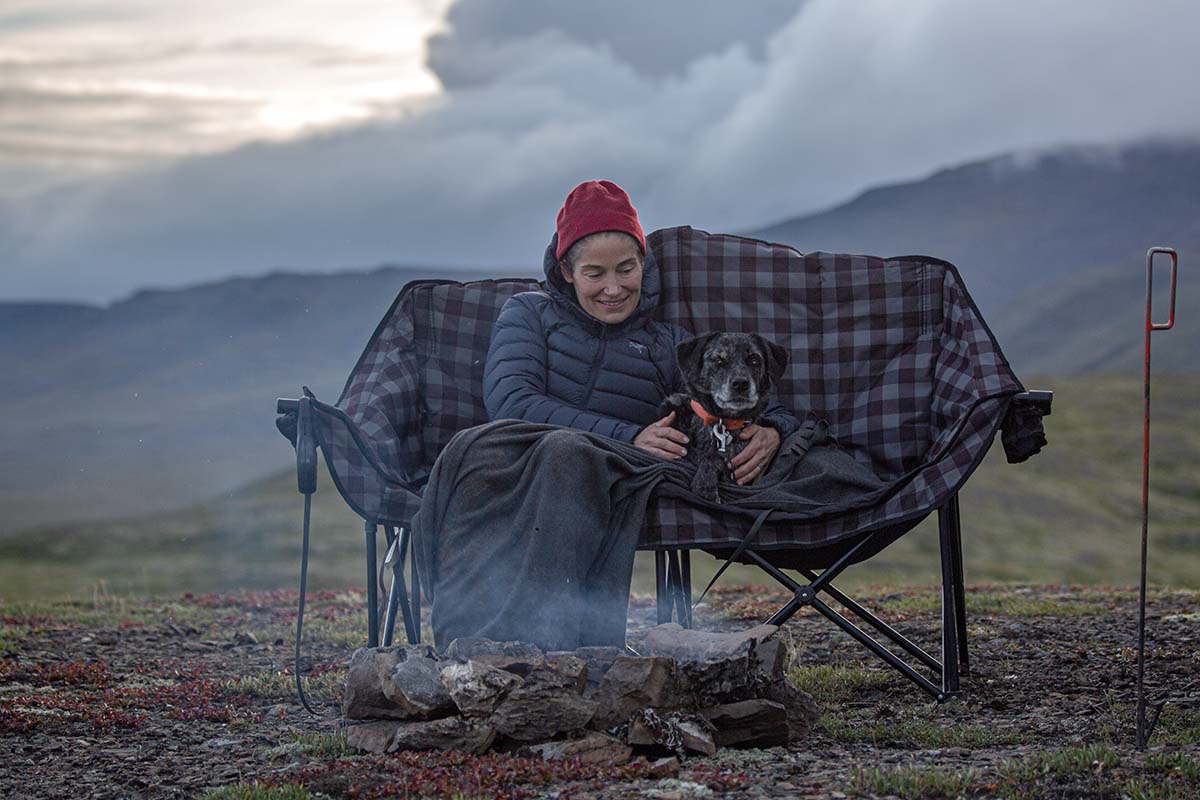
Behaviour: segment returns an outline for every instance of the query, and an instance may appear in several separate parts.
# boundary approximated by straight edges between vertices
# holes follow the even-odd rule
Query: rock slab
[[[632,747],[616,738],[602,733],[590,732],[580,738],[533,745],[529,749],[546,760],[557,760],[577,758],[584,763],[610,766],[627,763],[632,757]]]
[[[465,664],[455,663],[443,667],[440,673],[440,681],[447,691],[452,701],[462,714],[472,717],[489,717],[512,689],[521,684],[522,679],[510,672],[476,661],[469,661]]]
[[[598,708],[598,704],[581,696],[575,681],[550,667],[544,666],[531,672],[521,684],[511,689],[488,720],[490,725],[510,739],[527,742],[539,742],[554,738],[559,735],[583,729],[591,722]]]

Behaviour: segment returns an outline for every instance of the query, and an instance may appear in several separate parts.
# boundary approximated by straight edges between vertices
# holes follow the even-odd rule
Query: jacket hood
[[[551,240],[544,257],[545,290],[557,302],[568,307],[584,321],[599,326],[609,325],[594,318],[583,309],[578,300],[574,286],[566,281],[559,270],[556,254],[558,237],[556,232]],[[621,328],[648,319],[659,305],[661,289],[661,277],[652,251],[648,246],[644,255],[643,274],[638,307],[634,311],[629,318],[610,327]]]

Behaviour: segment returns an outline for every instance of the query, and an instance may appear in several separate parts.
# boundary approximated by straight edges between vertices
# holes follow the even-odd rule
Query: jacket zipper
[[[598,356],[590,371],[588,382],[585,389],[581,404],[585,409],[587,408],[600,368],[606,353],[607,343],[607,326],[601,327],[601,344]]]

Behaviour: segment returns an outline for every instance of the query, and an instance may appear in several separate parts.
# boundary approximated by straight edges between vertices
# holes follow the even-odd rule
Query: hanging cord
[[[307,386],[303,387],[304,396],[297,405],[296,449],[297,455],[297,488],[304,496],[302,556],[296,630],[294,667],[297,692],[303,706],[311,715],[323,716],[311,706],[305,693],[301,677],[301,645],[306,592],[310,537],[311,499],[317,487],[317,445],[312,417],[312,403],[315,398]]]
[[[318,716],[324,716],[311,706],[304,690],[300,669],[303,620],[305,604],[309,543],[311,504],[311,494],[304,494],[304,508],[302,557],[296,631],[295,638],[295,661],[294,668],[297,693],[304,708],[311,714]]]
[[[693,604],[692,609],[696,608],[721,576],[754,539],[768,518],[776,509],[769,508],[762,511],[755,520],[749,531],[731,555],[725,561],[709,582],[703,591]]]

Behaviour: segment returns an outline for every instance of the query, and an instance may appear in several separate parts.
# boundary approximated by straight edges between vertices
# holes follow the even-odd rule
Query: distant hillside
[[[6,466],[0,485],[0,534],[37,523],[98,518],[171,509],[243,484],[289,464],[291,448],[273,427],[275,397],[297,396],[303,383],[324,399],[335,400],[352,365],[397,292],[409,280],[439,273],[392,267],[366,272],[319,276],[276,273],[262,278],[231,280],[180,290],[142,292],[108,307],[42,304],[0,303],[0,459]]]
[[[1143,369],[1146,280],[1144,253],[1141,259],[1131,259],[1129,263],[1100,265],[1073,273],[1039,289],[1029,291],[989,320],[1001,340],[1006,356],[1026,376],[1120,371],[1123,375],[1140,375]],[[1152,334],[1152,364],[1156,374],[1167,371],[1192,372],[1200,368],[1200,355],[1196,344],[1200,339],[1200,294],[1196,288],[1196,261],[1200,254],[1200,246],[1178,247],[1181,254],[1177,290],[1175,327],[1169,331]],[[1154,322],[1166,322],[1169,314],[1170,258],[1161,255],[1155,259],[1154,290]]]
[[[1037,296],[1037,290],[1068,279],[1082,286],[1090,269],[1109,265],[1125,268],[1136,278],[1148,246],[1165,245],[1180,248],[1200,242],[1200,143],[1172,143],[1109,148],[1089,147],[1065,148],[1030,157],[1007,155],[940,171],[924,180],[873,189],[829,211],[788,220],[749,232],[754,237],[790,244],[801,250],[849,251],[882,255],[927,254],[950,260],[960,268],[977,303],[998,329],[1003,345],[1014,331],[1000,325],[1000,313],[1012,303]],[[1077,361],[1063,357],[1050,371],[1073,368]],[[1136,308],[1140,297],[1136,291],[1128,299]],[[1199,361],[1175,366],[1200,367]],[[1182,294],[1181,301],[1200,311]],[[1097,353],[1084,361],[1102,360]],[[1055,359],[1053,348],[1045,357]]]
[[[0,303],[0,457],[7,466],[0,480],[0,534],[46,523],[101,519],[166,510],[203,500],[285,467],[292,452],[272,426],[274,397],[296,395],[305,382],[323,399],[334,400],[367,339],[400,288],[413,277],[453,277],[444,270],[387,268],[366,272],[314,275],[277,274],[167,291],[144,291],[111,306]],[[956,263],[1018,373],[1022,377],[1109,372],[1140,375],[1145,249],[1154,243],[1178,246],[1182,253],[1177,330],[1155,337],[1156,370],[1200,371],[1200,359],[1193,345],[1200,330],[1200,296],[1191,277],[1200,246],[1200,144],[1162,144],[1113,149],[1068,148],[1028,159],[1006,156],[942,171],[922,181],[875,189],[838,208],[753,231],[754,236],[800,248],[896,254],[927,253]],[[1163,314],[1167,271],[1157,273]]]

